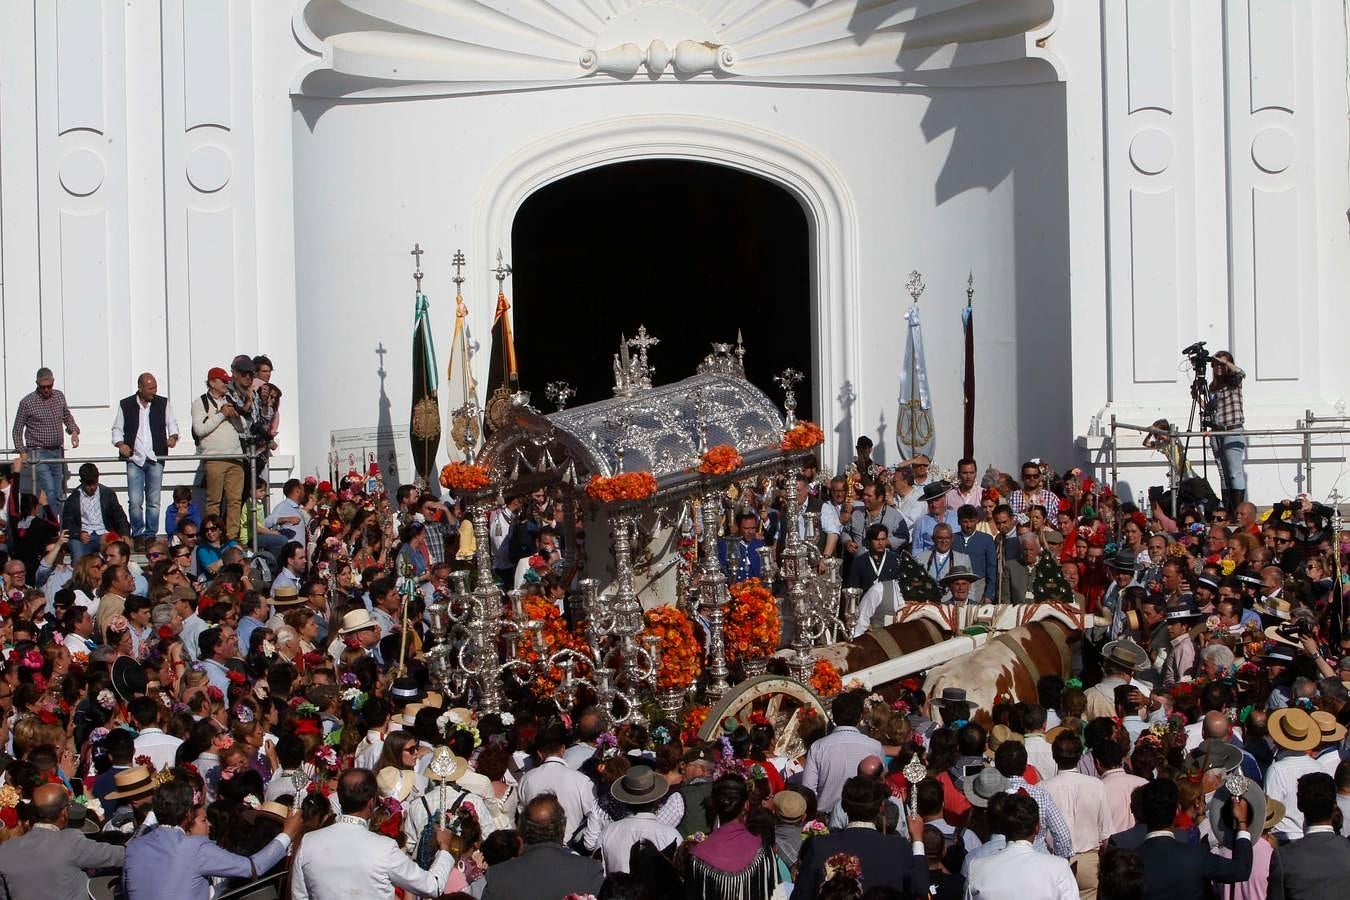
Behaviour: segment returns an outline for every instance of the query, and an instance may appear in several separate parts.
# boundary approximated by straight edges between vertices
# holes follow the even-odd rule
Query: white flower
[[[110,710],[114,709],[116,705],[116,700],[114,695],[111,690],[105,688],[99,691],[96,698],[98,704],[105,709]]]
[[[467,723],[469,720],[467,716],[461,711],[457,709],[453,709],[446,714],[449,718],[450,722],[456,725],[461,725]]]
[[[261,805],[259,798],[251,793],[245,796],[243,800],[244,805],[252,809],[258,809]]]
[[[159,700],[162,706],[172,709],[173,703],[173,697],[168,693],[167,692],[159,694]]]
[[[445,732],[451,721],[451,713],[447,711],[437,718],[436,723],[438,731]]]
[[[91,813],[101,820],[105,817],[104,809],[100,801],[91,797],[87,797],[82,803],[87,813]]]
[[[276,644],[269,640],[264,640],[261,646],[261,650],[264,656],[270,659],[275,656],[277,649]]]
[[[515,719],[513,714],[509,712],[501,712],[499,717],[502,724],[509,727],[514,724]]]
[[[341,695],[341,699],[345,702],[350,702],[359,698],[362,692],[359,687],[353,686],[344,690]]]

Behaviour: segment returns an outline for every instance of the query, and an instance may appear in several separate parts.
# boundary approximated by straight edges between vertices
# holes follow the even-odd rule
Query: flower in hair
[[[252,708],[245,704],[241,703],[235,705],[232,711],[235,718],[242,724],[250,724],[254,722],[255,718],[254,712]]]
[[[97,704],[104,709],[112,711],[116,706],[116,699],[112,691],[106,688],[99,691],[96,697]]]

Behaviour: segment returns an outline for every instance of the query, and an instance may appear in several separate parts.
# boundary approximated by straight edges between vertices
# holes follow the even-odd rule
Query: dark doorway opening
[[[582,172],[541,188],[525,200],[514,220],[512,234],[514,328],[521,382],[539,409],[553,410],[544,393],[547,382],[565,379],[578,391],[570,406],[612,397],[612,361],[621,333],[632,337],[640,324],[662,342],[648,352],[658,385],[691,376],[714,342],[735,342],[738,327],[745,334],[747,378],[777,402],[783,397],[772,377],[789,367],[806,375],[797,390],[800,417],[813,417],[813,396],[810,231],[806,213],[795,195],[771,181],[734,169],[707,163],[657,159],[613,164]]]

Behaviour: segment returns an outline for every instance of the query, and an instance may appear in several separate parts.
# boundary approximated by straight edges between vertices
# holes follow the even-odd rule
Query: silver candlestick
[[[775,382],[784,390],[785,426],[788,430],[796,425],[797,421],[795,413],[797,402],[795,391],[795,386],[804,379],[804,375],[795,369],[789,368],[775,377]]]
[[[721,498],[719,492],[709,491],[702,496],[703,549],[700,573],[699,605],[708,609],[709,640],[706,693],[715,704],[729,687],[723,627],[725,622],[724,606],[730,600],[725,576],[718,563],[717,548],[720,520]]]

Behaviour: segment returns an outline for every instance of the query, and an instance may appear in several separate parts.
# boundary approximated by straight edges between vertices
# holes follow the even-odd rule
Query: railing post
[[[1116,416],[1113,412],[1110,421],[1110,457],[1111,479],[1111,489],[1115,493],[1118,480],[1118,462],[1116,444],[1117,439]]]
[[[1169,485],[1171,496],[1171,517],[1175,523],[1178,517],[1179,485],[1182,474],[1178,471],[1176,463],[1181,461],[1181,456],[1175,442],[1177,438],[1175,425],[1169,421],[1168,428],[1169,453],[1167,458],[1169,476]]]
[[[245,463],[250,471],[248,480],[249,490],[247,501],[254,520],[250,532],[251,554],[256,558],[258,550],[257,536],[260,523],[254,506],[256,502],[257,470],[256,462],[257,448],[251,441],[245,454]]]
[[[1314,413],[1310,410],[1305,409],[1305,417],[1302,426],[1304,430],[1302,435],[1303,447],[1303,461],[1305,472],[1305,478],[1303,486],[1303,492],[1312,495],[1312,431]]]

